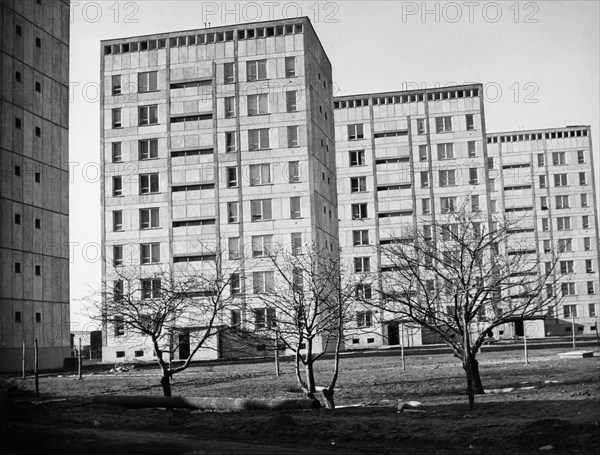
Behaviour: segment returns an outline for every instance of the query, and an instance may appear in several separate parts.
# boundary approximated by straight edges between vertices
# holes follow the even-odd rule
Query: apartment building
[[[2,71],[0,75],[0,111],[1,115],[0,154],[0,266],[0,371],[18,371],[21,367],[24,347],[27,369],[32,369],[34,361],[34,339],[39,343],[39,368],[62,368],[64,358],[70,356],[69,316],[68,179],[68,146],[69,2],[60,0],[30,1],[4,0],[0,4],[0,48]]]
[[[331,65],[307,17],[108,40],[101,42],[102,208],[103,281],[106,286],[120,286],[117,269],[130,266],[140,267],[143,292],[150,297],[161,284],[155,282],[156,271],[168,269],[175,276],[193,267],[197,271],[221,258],[223,270],[235,270],[229,293],[239,296],[240,306],[221,316],[223,325],[243,325],[252,330],[271,329],[275,318],[251,296],[273,285],[275,277],[272,263],[265,257],[272,248],[281,247],[298,251],[314,242],[332,255],[338,254],[338,226],[333,105],[331,93]],[[103,361],[152,359],[153,352],[144,339],[117,325],[104,327]],[[197,359],[231,355],[219,340],[210,341],[213,348],[199,352]],[[184,341],[174,359],[187,357]],[[191,335],[180,325],[180,342]]]
[[[548,313],[543,328],[545,335],[556,336],[572,335],[574,329],[576,335],[595,335],[598,327],[599,303],[599,269],[598,217],[594,175],[594,159],[592,151],[591,131],[589,126],[570,126],[563,128],[492,133],[487,136],[490,159],[496,160],[494,172],[498,175],[497,197],[499,208],[505,215],[519,220],[518,236],[537,247],[540,254],[545,255],[544,267],[549,267],[554,260],[558,260],[554,274],[559,280],[559,290],[562,298],[559,306]]]
[[[373,246],[389,244],[393,238],[400,238],[416,226],[426,235],[431,235],[431,223],[442,220],[449,213],[462,207],[480,214],[483,223],[491,222],[491,213],[497,210],[498,201],[492,198],[494,183],[489,174],[491,160],[488,156],[482,88],[480,84],[440,88],[338,97],[334,98],[340,222],[339,234],[342,257],[348,267],[356,273],[384,271],[388,265]],[[355,325],[347,330],[347,348],[360,348],[390,344],[416,345],[435,341],[432,336],[409,324],[405,324],[392,314],[366,307],[357,309]],[[373,294],[369,285],[363,290],[367,299]]]

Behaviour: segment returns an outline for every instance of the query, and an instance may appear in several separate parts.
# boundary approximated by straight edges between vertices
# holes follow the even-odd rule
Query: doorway
[[[520,337],[524,336],[524,323],[521,319],[520,321],[515,321],[514,324],[515,335]]]
[[[399,325],[396,323],[392,324],[388,324],[388,344],[391,345],[399,345],[400,343],[399,330]]]
[[[184,360],[188,358],[190,354],[190,336],[189,332],[184,332],[186,333],[179,334],[178,338],[179,350],[179,359]]]

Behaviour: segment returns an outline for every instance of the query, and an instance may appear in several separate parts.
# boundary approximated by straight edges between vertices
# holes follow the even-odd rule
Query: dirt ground
[[[524,364],[521,351],[484,352],[480,357],[482,379],[488,393],[477,397],[475,409],[469,412],[465,391],[465,380],[462,368],[451,355],[421,355],[406,357],[406,370],[402,369],[399,357],[353,356],[344,359],[336,393],[337,410],[269,412],[222,412],[154,409],[127,409],[91,403],[91,396],[106,394],[133,395],[161,395],[156,368],[138,366],[126,372],[110,373],[110,366],[85,373],[82,381],[69,374],[43,375],[40,379],[41,397],[35,398],[32,393],[33,381],[4,376],[1,385],[7,393],[2,412],[2,454],[38,453],[43,454],[239,454],[406,453],[441,454],[600,453],[600,357],[560,360],[556,354],[565,349],[532,351],[529,365]],[[196,397],[299,398],[290,361],[281,364],[282,376],[275,377],[273,363],[235,363],[195,366],[174,378],[173,395]],[[398,412],[398,404],[412,399],[423,404],[417,409]],[[324,385],[329,365],[325,360],[317,372]]]

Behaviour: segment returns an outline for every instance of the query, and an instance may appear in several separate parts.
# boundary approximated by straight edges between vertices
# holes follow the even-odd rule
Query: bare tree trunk
[[[334,389],[332,388],[324,388],[322,392],[324,397],[326,401],[326,405],[327,409],[333,410],[335,409],[334,394]]]
[[[314,362],[311,355],[310,357],[307,357],[307,361],[305,367],[305,371],[307,391],[306,396],[310,399],[315,399],[315,393],[316,389],[314,373]]]
[[[163,375],[160,382],[162,387],[164,396],[166,397],[170,397],[172,396],[170,380],[170,376],[167,372],[163,372]]]
[[[477,394],[484,394],[485,392],[481,380],[479,372],[479,366],[477,361],[471,354],[465,353],[463,364],[467,379],[467,392],[469,400],[469,408],[472,409],[474,408],[474,396]]]

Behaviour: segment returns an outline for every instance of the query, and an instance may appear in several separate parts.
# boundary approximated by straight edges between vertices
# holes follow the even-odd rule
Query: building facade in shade
[[[338,224],[333,110],[330,63],[308,19],[295,19],[220,27],[103,41],[101,45],[102,209],[103,281],[106,287],[116,284],[118,267],[137,266],[144,279],[165,268],[177,275],[192,266],[196,269],[214,261],[222,250],[223,269],[238,269],[229,291],[240,294],[241,309],[222,315],[223,324],[244,324],[250,329],[268,328],[275,320],[251,298],[275,280],[273,266],[265,256],[270,249],[281,246],[297,250],[314,242],[336,256]],[[142,337],[127,333],[122,327],[106,326],[102,360],[110,362],[133,359],[152,359],[153,353]],[[213,349],[199,351],[198,358],[230,355],[218,340],[211,340]],[[186,357],[185,349],[175,354],[175,359]]]
[[[25,344],[26,367],[31,370],[34,361],[33,346],[36,338],[39,346],[39,368],[62,368],[64,358],[70,357],[68,222],[68,152],[69,2],[60,0],[32,1],[2,0],[0,4],[0,53],[2,71],[0,75],[1,150],[0,211],[0,371],[15,371],[21,369],[23,348]]]
[[[441,88],[338,97],[334,98],[338,179],[338,195],[340,218],[339,238],[342,257],[346,265],[356,273],[386,271],[386,262],[374,247],[387,244],[415,226],[426,234],[431,232],[431,223],[442,220],[449,213],[462,207],[479,213],[483,223],[489,223],[498,203],[493,197],[494,181],[489,172],[482,88],[480,84]],[[357,308],[355,321],[347,330],[347,348],[361,348],[386,344],[400,344],[401,338],[406,346],[435,341],[430,334],[402,323],[393,314],[366,308]],[[366,298],[375,293],[367,285]]]
[[[572,335],[574,327],[576,335],[595,335],[598,327],[599,305],[599,266],[598,217],[594,175],[594,159],[592,151],[591,131],[589,126],[573,126],[563,128],[495,133],[488,133],[488,152],[491,159],[497,160],[495,166],[499,179],[495,200],[499,201],[499,208],[506,216],[519,218],[519,236],[538,246],[538,251],[549,259],[542,265],[547,268],[558,254],[558,262],[554,271],[555,276],[560,279],[558,290],[563,296],[557,308],[547,314],[544,324],[545,334],[551,336]]]

